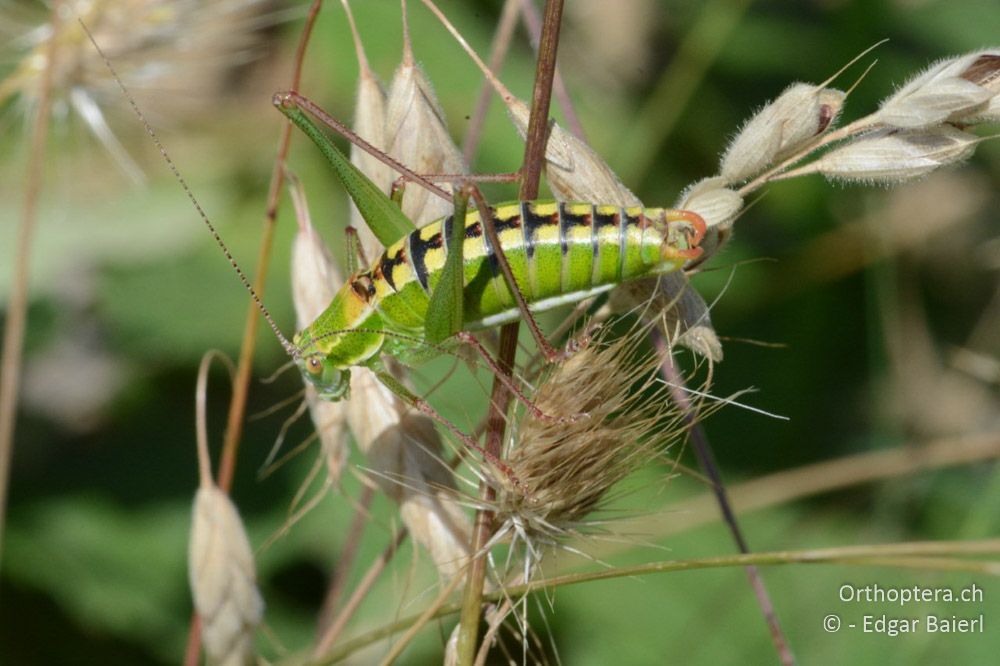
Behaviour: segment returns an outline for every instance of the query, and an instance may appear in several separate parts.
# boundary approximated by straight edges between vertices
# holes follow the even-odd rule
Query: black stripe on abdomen
[[[429,294],[428,272],[426,264],[426,255],[428,251],[442,247],[444,243],[442,231],[426,239],[421,238],[421,230],[419,229],[408,235],[409,256],[415,274],[423,289]],[[445,222],[450,221],[450,215]]]
[[[558,224],[559,218],[558,212],[548,215],[540,215],[536,214],[531,202],[523,201],[521,204],[521,219],[523,223],[523,230],[526,255],[529,261],[532,259],[538,235],[538,229],[544,226],[554,224]]]

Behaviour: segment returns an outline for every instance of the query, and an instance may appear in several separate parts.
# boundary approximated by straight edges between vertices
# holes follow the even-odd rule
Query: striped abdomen
[[[664,261],[662,250],[668,231],[664,208],[617,207],[578,203],[544,202],[514,202],[493,207],[494,226],[517,283],[532,310],[541,310],[563,303],[573,302],[631,279],[680,268],[681,260]],[[443,239],[448,237],[453,220],[450,216],[421,227],[387,249],[368,270],[354,277],[365,284],[388,329],[422,331],[429,298],[444,266],[447,250]],[[464,319],[469,329],[492,326],[517,319],[519,315],[477,211],[471,208],[466,217],[464,249],[465,279]]]

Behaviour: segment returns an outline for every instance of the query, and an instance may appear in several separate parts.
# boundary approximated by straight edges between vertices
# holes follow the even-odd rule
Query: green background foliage
[[[120,97],[102,100],[113,127],[144,168],[149,184],[136,189],[73,116],[54,121],[34,261],[26,369],[0,584],[0,652],[8,663],[177,663],[191,613],[184,559],[191,501],[196,484],[193,396],[197,362],[210,347],[237,355],[247,297]],[[829,184],[815,177],[773,185],[737,223],[734,240],[694,282],[710,302],[727,357],[715,370],[715,395],[756,387],[743,401],[789,418],[781,421],[730,406],[709,419],[707,429],[726,478],[730,483],[850,454],[924,444],[940,437],[997,428],[996,385],[977,381],[948,364],[958,347],[996,358],[997,219],[1000,152],[988,141],[961,170],[893,190]],[[714,173],[728,139],[752,112],[794,80],[821,82],[867,46],[889,37],[873,55],[879,62],[847,101],[845,119],[871,111],[893,88],[934,59],[996,44],[1000,12],[995,2],[900,1],[620,3],[649,13],[633,25],[635,61],[600,61],[599,43],[620,34],[577,11],[568,13],[560,63],[591,144],[648,205],[671,205],[686,184]],[[838,566],[793,566],[763,571],[780,618],[801,663],[986,663],[1000,647],[999,584],[986,576]],[[613,580],[559,590],[535,628],[552,640],[565,664],[774,662],[773,648],[742,570],[730,569]],[[286,86],[301,19],[268,29],[255,60],[237,67],[196,113],[161,119],[154,102],[135,92],[174,158],[244,268],[252,274],[270,170],[283,118],[271,108],[271,94]],[[751,547],[759,551],[931,539],[981,538],[998,533],[994,465],[982,462],[860,485],[744,515]],[[308,646],[327,578],[336,567],[359,485],[352,475],[284,536],[260,548],[288,519],[289,504],[318,454],[315,445],[265,479],[258,472],[289,409],[247,423],[233,494],[251,533],[273,641],[260,639],[266,655]],[[415,53],[430,74],[455,137],[463,137],[480,85],[477,72],[422,6],[410,11]],[[342,119],[351,116],[357,64],[342,9],[329,2],[308,53],[302,91]],[[857,618],[864,613],[987,615],[984,635],[888,637],[822,629],[828,612]],[[355,625],[359,632],[407,614],[424,602],[434,578],[426,555],[406,549],[363,607]],[[4,110],[4,149],[0,155],[0,283],[9,293],[10,249],[21,199],[28,124],[13,101]],[[314,149],[297,135],[290,164],[304,183],[315,222],[340,258],[346,198]],[[614,564],[728,554],[735,550],[723,524],[717,522],[671,535],[625,535],[636,544],[611,559]],[[981,586],[987,601],[978,605],[849,605],[836,599],[841,584]],[[399,5],[380,0],[356,3],[357,22],[374,69],[388,80],[400,55]],[[262,326],[249,411],[258,414],[300,390],[293,372],[262,384],[285,361],[280,347]],[[689,475],[664,481],[665,467],[642,471],[622,509],[654,513],[705,488]],[[520,165],[522,144],[494,100],[475,171],[512,171]],[[292,328],[287,258],[295,218],[283,205],[265,301],[284,331]],[[501,2],[441,3],[472,45],[485,55]],[[475,423],[485,408],[485,375],[432,398],[461,424]],[[380,551],[398,520],[390,503],[379,498],[358,561],[366,564]],[[533,59],[521,33],[501,76],[520,97],[530,96]],[[405,663],[433,663],[451,624],[428,629],[406,655]],[[214,443],[219,441],[228,398],[224,373],[215,373],[208,406]],[[932,228],[907,245],[882,220],[903,217],[911,200],[931,202],[911,215],[914,228]],[[487,193],[496,200],[515,198],[514,189],[493,185]],[[858,64],[834,84],[845,89],[864,69]],[[310,429],[300,421],[287,441],[304,440]],[[429,385],[443,364],[417,373]],[[679,99],[677,82],[691,84],[690,99]]]

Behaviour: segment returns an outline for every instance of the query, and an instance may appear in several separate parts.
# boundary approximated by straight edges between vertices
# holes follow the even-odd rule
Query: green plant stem
[[[375,492],[373,486],[365,485],[355,507],[354,516],[348,529],[343,548],[336,563],[333,568],[328,587],[321,607],[317,626],[319,637],[323,636],[331,625],[353,565],[361,545],[365,529],[371,518],[370,508]]]
[[[487,564],[486,546],[492,533],[493,512],[481,509],[476,512],[471,543],[472,557],[466,579],[457,645],[457,663],[461,666],[471,666],[475,657]],[[502,441],[506,423],[506,414],[511,394],[504,382],[495,377],[491,392],[491,405],[487,421],[485,450],[499,459],[502,454]],[[498,358],[499,369],[510,376],[517,347],[519,324],[513,323],[501,327]],[[489,506],[495,498],[495,489],[485,481],[480,484],[480,499],[485,506]]]
[[[603,569],[596,571],[572,574],[534,581],[527,584],[509,587],[484,595],[483,600],[494,601],[516,598],[541,590],[551,590],[562,586],[659,573],[753,566],[776,566],[796,564],[838,564],[852,566],[883,566],[938,571],[956,571],[995,576],[999,563],[995,560],[967,559],[971,556],[1000,556],[1000,539],[971,541],[916,542],[770,552],[655,562],[629,567]],[[410,627],[424,615],[424,611],[376,629],[341,645],[337,650],[312,663],[316,665],[334,663],[367,646]],[[443,617],[459,611],[462,605],[454,603],[441,606],[428,619]]]
[[[405,648],[419,632],[436,614],[439,608],[443,606],[448,598],[458,585],[461,580],[461,576],[454,576],[450,582],[441,590],[436,598],[420,616],[409,626],[401,637],[392,647],[389,652],[380,662],[380,666],[390,666],[401,655]]]
[[[16,421],[27,314],[31,253],[37,222],[37,205],[43,179],[46,147],[51,109],[52,74],[58,53],[57,47],[60,28],[61,1],[56,0],[51,7],[49,20],[51,31],[46,50],[46,63],[40,80],[24,194],[22,215],[16,238],[12,289],[5,323],[2,356],[0,363],[0,560],[3,553],[3,540]]]
[[[313,658],[318,659],[331,649],[370,590],[393,557],[408,534],[408,529],[401,528],[396,533],[390,543],[383,552],[370,566],[351,594],[344,606],[331,622],[317,643],[313,653]]]

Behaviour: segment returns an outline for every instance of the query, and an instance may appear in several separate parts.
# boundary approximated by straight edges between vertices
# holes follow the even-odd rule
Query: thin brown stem
[[[406,528],[402,528],[394,536],[390,544],[383,552],[370,566],[342,610],[329,623],[321,623],[326,627],[318,642],[313,654],[314,659],[319,659],[335,645],[337,640],[369,591],[395,554],[409,533]],[[464,448],[459,448],[459,455],[449,462],[448,467],[453,470],[462,463],[468,450]],[[486,426],[482,425],[478,430],[477,437]]]
[[[562,0],[548,0],[546,4],[541,38],[538,51],[538,63],[530,113],[522,173],[523,177],[519,200],[532,200],[538,197],[540,178],[548,135],[548,121],[563,5]]]
[[[256,342],[257,325],[260,314],[255,299],[250,299],[227,419],[217,480],[218,485],[226,494],[231,489],[239,443],[241,438]],[[278,206],[284,185],[285,164],[290,145],[292,124],[288,121],[283,128],[270,183],[263,233],[258,252],[258,269],[253,290],[259,297],[263,297],[272,246]],[[307,15],[296,53],[294,64],[292,88],[298,89],[306,48],[323,0],[314,0]],[[196,664],[200,649],[200,625],[197,614],[193,613],[189,628],[185,664]]]
[[[188,634],[188,638],[186,643],[183,662],[184,666],[198,666],[200,660],[201,642],[200,644],[201,632],[201,626],[200,619],[196,614],[191,617]]]
[[[391,648],[389,652],[380,662],[380,666],[391,666],[418,633],[437,613],[440,608],[444,607],[445,603],[462,579],[461,575],[455,575],[443,588],[435,599],[421,615],[408,627],[404,633]]]
[[[500,72],[511,43],[519,12],[521,0],[506,0],[501,15],[492,43],[489,64],[489,69],[496,74]],[[487,79],[483,84],[473,113],[470,120],[463,147],[463,158],[467,164],[471,164],[477,150],[482,133],[493,92],[493,87]]]
[[[354,561],[357,555],[365,528],[370,519],[369,511],[371,503],[374,497],[374,487],[370,485],[365,485],[355,508],[355,513],[345,539],[345,544],[334,567],[334,571],[321,607],[318,623],[319,636],[322,637],[330,626],[346,584]]]
[[[556,99],[565,117],[567,127],[576,137],[585,142],[586,138],[582,124],[573,104],[564,80],[558,67],[555,68],[553,83],[553,95]],[[521,0],[523,20],[528,32],[533,48],[537,49],[540,42],[541,26],[541,18],[533,0]]]
[[[685,380],[676,367],[664,338],[654,329],[653,336],[660,360],[660,371],[670,389],[672,398],[679,408],[687,425],[692,449],[702,471],[707,478],[720,510],[740,553],[746,554],[751,552],[731,504],[706,432],[698,419],[697,411],[692,404],[685,389]],[[747,565],[745,571],[769,630],[771,638],[782,664],[790,666],[796,663],[781,627],[773,604],[759,571],[755,565]]]
[[[491,537],[493,528],[493,512],[481,508],[476,513],[471,542],[472,557],[465,588],[457,647],[458,659],[459,666],[470,666],[475,658],[487,562],[485,547]],[[502,442],[506,424],[506,415],[511,395],[503,381],[495,377],[492,387],[490,405],[487,421],[485,445],[487,451],[493,453],[498,457],[502,454]],[[501,330],[497,363],[501,371],[511,376],[516,351],[519,325],[514,323],[503,326]],[[480,504],[487,507],[495,500],[495,489],[485,481],[480,484]]]
[[[46,63],[42,73],[34,121],[24,194],[22,214],[15,245],[14,268],[10,300],[5,325],[2,356],[0,363],[0,558],[2,558],[8,488],[13,451],[24,340],[27,320],[28,288],[30,273],[31,249],[37,225],[37,205],[44,175],[45,155],[51,109],[52,74],[58,54],[61,2],[52,2],[50,21],[51,32],[46,50]]]
[[[251,302],[248,307],[233,393],[230,403],[218,476],[218,485],[226,493],[231,489],[239,443],[241,438],[256,342],[256,335],[259,313],[256,303]],[[272,249],[276,217],[285,179],[285,164],[290,147],[293,124],[287,121],[283,128],[270,182],[262,237],[258,251],[258,268],[254,284],[255,293],[263,297]],[[295,57],[292,81],[292,90],[299,88],[306,49],[317,17],[322,5],[322,0],[314,0],[305,21]]]
[[[548,132],[548,122],[563,6],[562,0],[547,0],[539,49],[525,151],[519,200],[529,200],[537,198]],[[485,548],[492,533],[493,513],[482,509],[477,511],[472,538],[472,558],[463,598],[457,647],[457,663],[461,666],[471,666],[475,660],[487,562]],[[504,382],[495,377],[493,384],[485,443],[486,450],[499,457],[502,453],[502,445],[510,394]],[[501,328],[498,362],[500,369],[510,377],[516,353],[519,325],[516,321]],[[489,506],[495,495],[494,488],[485,482],[480,484],[480,496],[483,506]]]
[[[401,528],[394,536],[390,543],[383,552],[370,566],[340,612],[329,625],[317,644],[312,657],[320,661],[330,650],[340,636],[370,590],[393,557],[408,533],[407,529]]]

